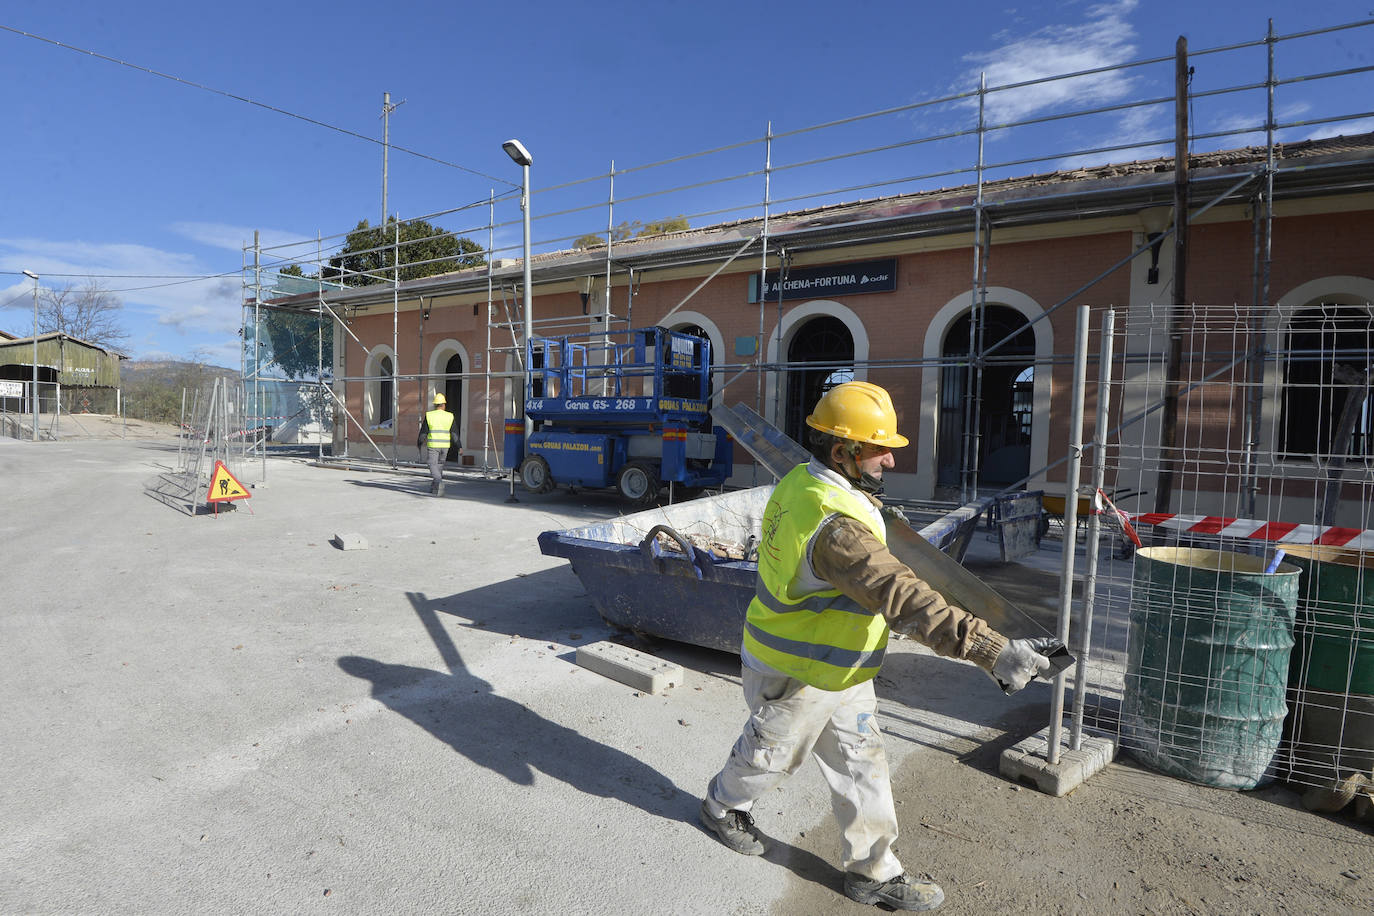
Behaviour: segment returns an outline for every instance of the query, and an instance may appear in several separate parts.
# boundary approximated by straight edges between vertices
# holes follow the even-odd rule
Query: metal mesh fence
[[[1118,531],[1102,528],[1085,677],[1084,723],[1119,737],[1123,747],[1165,772],[1212,784],[1245,788],[1276,777],[1321,794],[1374,766],[1374,532],[1367,531],[1374,494],[1374,450],[1370,449],[1369,344],[1374,312],[1368,304],[1299,307],[1194,306],[1133,309],[1114,337],[1108,428],[1101,440],[1104,491],[1132,522],[1146,548],[1137,552]],[[1175,445],[1161,443],[1169,390],[1177,391]],[[1181,372],[1168,375],[1171,327],[1177,330]],[[1175,476],[1169,505],[1154,503],[1162,478]],[[1088,533],[1051,524],[1052,533],[1074,543]],[[1079,503],[1085,520],[1094,509],[1090,487]]]

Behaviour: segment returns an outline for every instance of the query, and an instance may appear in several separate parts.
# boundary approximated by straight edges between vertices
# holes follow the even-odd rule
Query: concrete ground
[[[560,913],[789,914],[874,912],[839,896],[838,843],[824,788],[813,766],[759,804],[755,814],[776,845],[763,860],[736,856],[695,824],[702,787],[723,761],[744,719],[736,657],[672,644],[641,646],[686,668],[686,682],[654,697],[575,666],[576,647],[612,637],[564,560],[540,555],[536,534],[605,518],[625,508],[609,494],[526,496],[507,506],[504,482],[454,478],[442,499],[429,498],[427,478],[402,472],[323,469],[282,457],[231,468],[254,495],[215,516],[183,514],[149,494],[176,460],[176,440],[155,438],[0,441],[0,631],[4,750],[0,757],[0,913]],[[1041,684],[1006,699],[980,671],[900,641],[879,681],[884,730],[905,832],[898,848],[913,871],[934,871],[950,896],[943,912],[1364,912],[1374,872],[1368,830],[1303,812],[1280,793],[1218,793],[1118,765],[1062,800],[1019,788],[996,776],[997,752],[1046,724],[1049,691]],[[367,550],[337,550],[331,536],[360,534]]]

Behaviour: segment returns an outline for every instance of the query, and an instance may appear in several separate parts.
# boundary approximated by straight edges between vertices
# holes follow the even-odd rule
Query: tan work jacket
[[[989,626],[987,622],[965,610],[946,603],[942,596],[904,564],[859,520],[845,516],[834,516],[822,525],[813,542],[810,559],[815,574],[870,611],[884,615],[893,630],[911,637],[943,656],[966,659],[989,671],[1008,639]],[[881,506],[880,500],[865,494],[876,505]]]

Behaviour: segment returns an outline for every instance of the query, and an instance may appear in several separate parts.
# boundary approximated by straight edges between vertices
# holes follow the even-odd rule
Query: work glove
[[[1045,675],[1052,669],[1052,663],[1045,653],[1059,645],[1059,641],[1051,637],[1016,639],[1009,641],[996,658],[990,674],[1006,694],[1010,695],[1025,687],[1036,676]]]

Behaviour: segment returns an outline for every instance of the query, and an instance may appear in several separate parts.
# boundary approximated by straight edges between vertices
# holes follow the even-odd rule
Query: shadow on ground
[[[547,719],[522,704],[495,693],[489,683],[468,671],[455,644],[438,620],[438,603],[417,592],[406,595],[449,669],[448,673],[355,656],[344,656],[337,661],[343,671],[372,683],[371,696],[425,729],[472,762],[501,775],[517,785],[531,786],[536,770],[590,795],[617,799],[658,817],[682,820],[696,803],[657,771],[622,751],[587,738],[574,730]]]
[[[698,824],[699,795],[683,791],[656,769],[626,752],[587,737],[497,693],[487,681],[471,673],[438,616],[441,612],[461,619],[466,627],[538,640],[582,638],[583,629],[598,637],[604,632],[587,604],[581,613],[572,612],[585,595],[567,593],[580,588],[566,568],[557,568],[435,600],[417,592],[406,595],[444,661],[449,673],[356,656],[339,657],[338,666],[351,675],[371,683],[371,695],[392,710],[419,725],[464,757],[520,786],[532,787],[536,771],[587,794],[621,801],[654,816],[689,823],[714,842],[716,838]],[[791,870],[797,877],[829,887],[839,887],[842,877],[832,864],[800,847],[773,838],[764,859]],[[738,677],[738,658],[727,654],[673,644],[709,673]],[[457,609],[485,608],[483,615],[473,619]],[[530,595],[540,596],[541,612],[534,607]],[[569,621],[570,611],[581,621]],[[558,600],[560,591],[570,600]]]

